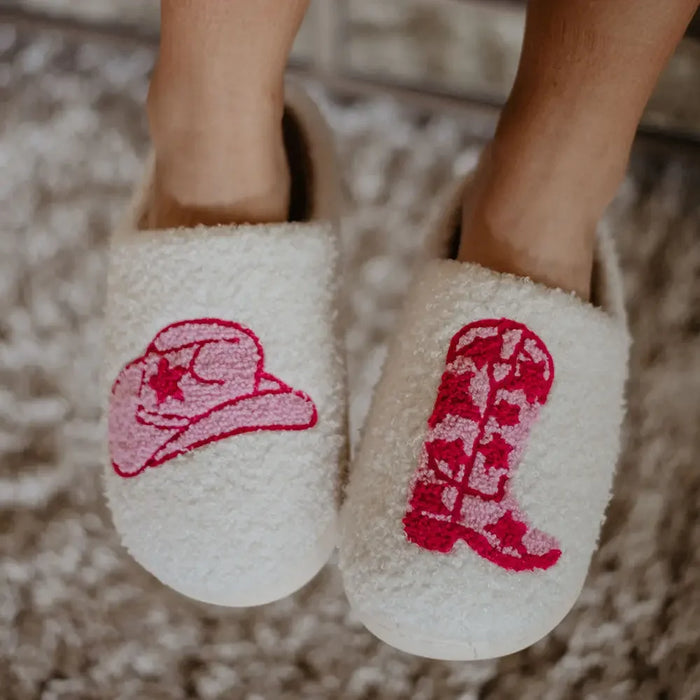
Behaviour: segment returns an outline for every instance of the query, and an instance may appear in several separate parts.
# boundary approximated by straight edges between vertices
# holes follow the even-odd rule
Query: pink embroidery
[[[132,477],[198,447],[242,433],[264,430],[307,430],[317,423],[317,410],[311,398],[301,391],[297,391],[264,370],[264,354],[261,342],[252,331],[236,323],[215,319],[197,319],[171,324],[157,334],[143,355],[126,366],[119,374],[112,388],[109,410],[109,442],[113,468],[122,477]]]
[[[150,377],[148,384],[156,393],[156,400],[159,405],[169,398],[173,398],[179,401],[184,401],[184,394],[178,383],[187,372],[187,367],[177,367],[171,368],[167,359],[162,357],[159,363],[157,373]]]
[[[559,545],[552,536],[531,527],[510,489],[510,481],[523,453],[531,428],[548,396],[554,379],[553,360],[543,341],[524,325],[508,319],[487,319],[468,324],[453,337],[433,412],[428,421],[429,430],[418,469],[413,479],[407,512],[403,520],[406,539],[428,550],[448,553],[460,538],[481,556],[508,570],[519,571],[551,568],[561,556]]]

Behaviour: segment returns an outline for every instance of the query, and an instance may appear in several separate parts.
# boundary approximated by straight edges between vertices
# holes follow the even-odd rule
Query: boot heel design
[[[427,550],[448,553],[460,539],[481,556],[507,570],[524,571],[550,568],[560,559],[561,551],[557,542],[552,536],[532,527],[510,488],[511,479],[522,457],[531,429],[548,397],[554,378],[554,362],[544,342],[525,325],[508,319],[485,319],[466,325],[452,338],[434,409],[428,421],[429,432],[424,444],[420,464],[412,482],[408,508],[403,521],[405,534],[409,541]]]

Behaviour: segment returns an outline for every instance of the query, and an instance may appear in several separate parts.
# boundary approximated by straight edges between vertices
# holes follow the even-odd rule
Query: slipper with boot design
[[[291,594],[312,578],[326,562],[336,543],[339,482],[346,454],[346,398],[344,361],[337,318],[338,241],[336,172],[330,137],[317,108],[299,88],[288,87],[284,130],[292,181],[290,223],[146,230],[153,166],[126,222],[116,232],[111,242],[106,327],[106,383],[109,456],[104,487],[117,529],[130,555],[165,584],[190,597],[212,603],[239,607],[263,604]]]
[[[471,660],[502,656],[531,645],[555,627],[572,607],[582,588],[606,508],[619,449],[629,346],[620,275],[611,240],[599,234],[593,277],[593,303],[585,303],[572,294],[452,259],[464,182],[449,196],[448,211],[428,243],[425,265],[413,285],[388,354],[352,472],[342,516],[340,564],[349,601],[364,625],[380,639],[408,653],[447,660]]]

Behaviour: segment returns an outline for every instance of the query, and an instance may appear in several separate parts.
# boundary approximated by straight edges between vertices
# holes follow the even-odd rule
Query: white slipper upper
[[[476,659],[507,655],[539,640],[565,616],[580,593],[603,519],[619,449],[629,342],[619,273],[610,239],[601,234],[596,257],[594,306],[568,293],[470,264],[436,258],[427,262],[415,281],[393,339],[352,471],[342,518],[340,563],[349,600],[364,624],[381,639],[407,652],[444,659]],[[447,230],[443,228],[431,242],[432,254],[445,255]]]
[[[337,318],[338,243],[335,224],[337,180],[326,128],[313,104],[297,89],[288,90],[287,111],[298,143],[293,165],[304,165],[300,187],[309,192],[304,221],[270,225],[243,225],[164,230],[138,230],[149,202],[149,178],[126,223],[113,235],[109,268],[105,372],[108,409],[109,455],[104,486],[117,528],[130,554],[164,583],[190,597],[217,604],[239,606],[266,603],[296,591],[324,565],[335,545],[339,481],[346,450],[344,355],[341,348]]]

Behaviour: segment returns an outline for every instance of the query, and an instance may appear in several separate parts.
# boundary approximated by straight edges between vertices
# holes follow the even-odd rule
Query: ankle
[[[274,89],[245,89],[246,95],[232,90],[217,92],[201,86],[190,88],[186,80],[164,89],[156,72],[148,98],[148,114],[156,162],[156,177],[151,225],[158,227],[178,225],[281,221],[287,218],[290,182],[281,124],[284,106],[282,85]]]
[[[533,236],[530,230],[512,230],[508,236],[491,230],[476,219],[463,221],[463,231],[472,230],[471,235],[463,236],[458,255],[460,261],[473,262],[495,271],[528,278],[543,285],[575,293],[584,300],[589,300],[591,293],[591,280],[595,242],[595,235],[583,235],[566,243],[555,237],[548,239],[544,236]]]
[[[544,158],[512,149],[505,149],[501,143],[493,143],[485,151],[465,195],[463,207],[462,234],[458,259],[477,263],[495,270],[527,277],[546,285],[574,292],[586,300],[590,297],[590,282],[598,223],[617,187],[617,174],[582,173],[576,158],[570,161],[553,153],[552,158]],[[596,185],[586,186],[585,179],[597,177]]]

